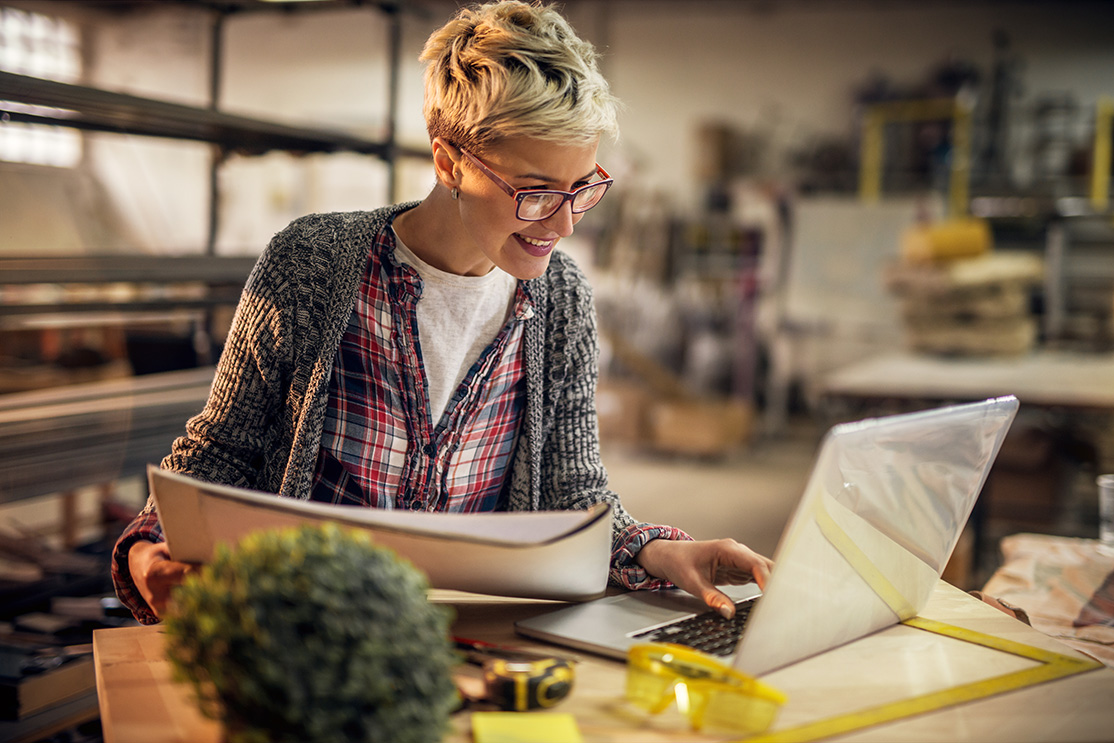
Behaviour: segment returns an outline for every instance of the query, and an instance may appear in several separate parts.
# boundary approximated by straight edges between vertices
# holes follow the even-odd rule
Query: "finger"
[[[728,566],[720,566],[717,570],[714,580],[717,585],[739,585],[751,582],[755,580],[754,574],[749,570],[745,570]]]
[[[173,562],[174,569],[167,584],[162,604],[164,613],[172,604],[174,597],[174,590],[183,583],[186,578],[199,570],[197,565],[186,563],[181,563]]]
[[[147,585],[151,595],[148,597],[148,602],[155,614],[161,618],[168,607],[173,589],[182,583],[185,577],[196,570],[195,565],[167,560],[163,560],[153,565],[147,580]]]
[[[764,590],[769,578],[772,568],[772,561],[765,559],[754,568],[753,575],[755,581],[759,587]]]
[[[732,619],[735,613],[735,604],[727,595],[717,589],[713,586],[708,586],[702,593],[702,597],[706,604],[726,619]]]
[[[718,565],[714,580],[719,584],[741,584],[754,581],[763,587],[772,565],[772,561],[742,545],[737,545],[737,549],[727,552],[725,561]]]

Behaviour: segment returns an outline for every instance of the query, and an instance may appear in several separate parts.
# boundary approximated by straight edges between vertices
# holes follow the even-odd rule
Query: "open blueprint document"
[[[611,507],[604,503],[582,511],[504,512],[469,514],[415,512],[318,503],[210,483],[152,466],[148,467],[149,485],[172,559],[183,562],[204,563],[210,559],[218,542],[233,545],[251,531],[329,521],[369,531],[375,543],[391,548],[426,574],[432,587],[498,595],[543,599],[582,600],[603,594],[606,587],[611,548]]]

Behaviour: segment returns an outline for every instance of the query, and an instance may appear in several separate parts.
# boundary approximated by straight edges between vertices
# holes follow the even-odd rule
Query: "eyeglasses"
[[[569,192],[558,190],[528,189],[516,189],[491,170],[476,157],[463,148],[458,148],[463,155],[476,166],[491,180],[517,202],[516,217],[523,221],[540,221],[548,219],[558,212],[567,201],[571,202],[573,213],[584,213],[598,204],[614,181],[602,167],[596,164],[596,172],[603,180],[591,183]]]
[[[677,644],[636,644],[628,650],[626,696],[634,704],[654,714],[662,713],[675,699],[679,711],[686,715],[695,730],[712,727],[737,733],[754,734],[766,731],[772,723],[780,706],[787,702],[784,693],[692,649]]]

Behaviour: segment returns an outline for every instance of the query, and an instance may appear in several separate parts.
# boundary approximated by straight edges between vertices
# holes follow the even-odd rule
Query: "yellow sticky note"
[[[561,713],[478,712],[474,712],[471,717],[473,740],[477,743],[583,743],[573,715]]]

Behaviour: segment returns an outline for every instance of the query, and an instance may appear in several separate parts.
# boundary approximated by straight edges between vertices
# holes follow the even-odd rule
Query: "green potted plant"
[[[228,743],[319,743],[359,741],[439,741],[458,699],[451,672],[457,661],[449,637],[450,610],[428,603],[426,577],[392,551],[374,544],[365,533],[328,524],[252,533],[232,549],[221,547],[213,560],[178,587],[165,623],[168,656],[178,675],[194,685],[203,713],[224,722]]]

